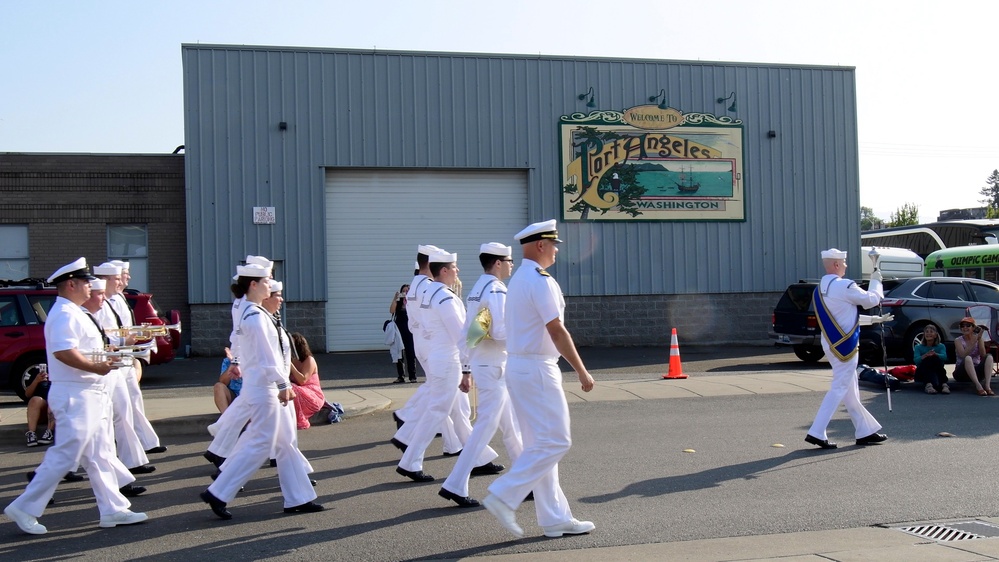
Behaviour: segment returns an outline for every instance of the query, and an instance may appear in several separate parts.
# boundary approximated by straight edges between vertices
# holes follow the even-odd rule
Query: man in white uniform
[[[140,361],[135,361],[131,366],[121,369],[131,402],[132,425],[146,453],[150,454],[166,452],[167,447],[162,445],[157,434],[145,415],[144,402],[139,383],[142,375],[142,365]],[[114,289],[111,288],[112,284],[108,283],[106,299],[110,304],[122,326],[129,327],[136,325],[133,313],[124,295],[124,291],[130,279],[129,268],[129,263],[119,260],[113,260],[101,266],[112,265],[121,269]]]
[[[548,537],[587,533],[596,528],[592,522],[575,520],[559,484],[558,462],[569,450],[571,443],[569,411],[562,384],[562,375],[557,363],[559,356],[564,357],[577,373],[583,392],[589,392],[595,384],[578,354],[570,334],[563,324],[564,301],[560,287],[545,269],[555,263],[559,240],[554,219],[530,225],[514,237],[521,243],[524,259],[509,283],[506,310],[508,360],[506,374],[507,385],[522,434],[524,449],[508,471],[489,486],[490,495],[481,502],[516,537],[523,537],[523,531],[516,521],[515,510],[533,489],[538,522]]]
[[[479,259],[484,272],[469,292],[466,303],[466,319],[463,329],[468,347],[470,373],[463,373],[460,389],[467,393],[473,378],[478,392],[477,420],[470,437],[466,442],[457,462],[439,492],[440,496],[453,501],[460,507],[476,507],[480,502],[469,497],[468,484],[471,475],[498,473],[506,467],[489,462],[486,466],[479,467],[474,464],[498,429],[502,429],[504,445],[511,460],[516,460],[523,448],[519,428],[514,417],[503,371],[507,362],[505,310],[507,289],[502,280],[509,278],[513,269],[512,248],[495,242],[481,244]],[[485,329],[485,335],[476,343],[471,341],[470,328],[474,333]],[[488,327],[483,326],[481,318],[488,318]]]
[[[886,441],[888,436],[877,432],[882,427],[860,402],[857,373],[859,337],[860,326],[883,322],[892,319],[891,315],[875,316],[859,315],[857,307],[870,308],[877,305],[883,297],[881,272],[877,269],[870,276],[869,291],[864,291],[853,281],[845,279],[847,252],[833,248],[820,252],[826,273],[815,290],[813,302],[822,332],[821,344],[833,370],[833,377],[830,389],[824,397],[813,423],[806,436],[805,441],[825,449],[835,449],[837,444],[828,440],[826,429],[840,403],[844,403],[854,426],[857,445],[868,445]]]
[[[82,464],[91,483],[100,513],[100,528],[138,523],[147,519],[146,514],[130,512],[130,502],[119,492],[119,482],[111,460],[116,459],[110,427],[111,408],[103,378],[112,368],[110,361],[94,362],[86,353],[104,349],[104,344],[99,329],[86,315],[81,306],[90,296],[90,282],[93,278],[83,257],[57,270],[47,281],[58,288],[58,296],[49,313],[45,325],[46,350],[50,380],[49,406],[58,422],[59,435],[54,445],[48,450],[23,494],[4,509],[4,513],[28,534],[44,534],[48,530],[37,521],[64,475]]]

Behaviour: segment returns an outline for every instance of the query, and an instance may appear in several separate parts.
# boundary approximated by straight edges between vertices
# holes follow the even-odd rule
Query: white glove
[[[893,321],[894,317],[892,314],[884,314],[879,316],[859,315],[859,322],[858,322],[860,326],[870,326],[876,324]]]
[[[873,281],[883,282],[883,277],[881,272],[879,269],[875,269],[871,274],[870,276],[870,280]]]

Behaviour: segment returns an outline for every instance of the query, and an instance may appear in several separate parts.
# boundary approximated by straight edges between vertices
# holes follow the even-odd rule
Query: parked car
[[[885,296],[881,304],[881,311],[894,314],[894,319],[882,325],[862,327],[860,335],[860,352],[862,363],[879,364],[882,359],[882,327],[888,357],[900,357],[908,363],[912,363],[912,350],[915,344],[920,342],[923,329],[931,323],[936,327],[947,349],[949,357],[953,359],[953,342],[960,334],[959,321],[968,314],[968,307],[983,305],[992,308],[991,320],[987,324],[993,340],[999,338],[996,331],[999,320],[999,285],[977,279],[940,277],[917,277],[903,280],[884,280]],[[812,362],[818,361],[824,354],[819,340],[821,336],[811,299],[817,281],[802,280],[789,286],[774,309],[769,335],[779,345],[791,346],[800,360]],[[861,310],[862,314],[878,315],[879,309]]]
[[[56,288],[45,284],[40,280],[22,280],[0,288],[0,381],[7,380],[9,387],[25,400],[25,389],[39,372],[39,367],[47,362],[44,337],[44,322],[57,296]],[[179,311],[170,311],[169,320],[161,318],[151,294],[128,290],[126,296],[138,324],[164,325],[173,324],[180,328]],[[156,349],[150,356],[150,364],[163,364],[174,359],[176,350],[180,344],[180,330],[169,330],[168,335],[156,338]]]

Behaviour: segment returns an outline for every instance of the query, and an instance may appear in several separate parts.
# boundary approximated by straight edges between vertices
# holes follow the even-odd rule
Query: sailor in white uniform
[[[826,430],[828,425],[840,404],[844,403],[854,426],[857,445],[875,444],[887,440],[887,436],[878,432],[882,427],[860,402],[857,369],[860,324],[869,325],[892,320],[892,315],[875,316],[859,315],[857,307],[870,308],[877,305],[883,297],[882,274],[877,268],[871,275],[868,292],[864,290],[851,280],[845,279],[847,252],[833,248],[820,253],[826,273],[815,290],[813,303],[822,332],[821,344],[833,370],[833,377],[830,389],[825,396],[804,441],[825,449],[835,449],[837,444],[828,440]]]
[[[48,281],[58,287],[58,296],[49,312],[45,325],[46,350],[51,387],[48,398],[49,405],[58,423],[59,434],[53,446],[47,450],[43,460],[23,493],[3,511],[23,531],[30,534],[44,534],[48,530],[37,521],[62,478],[80,464],[84,467],[94,492],[100,514],[99,527],[112,527],[142,522],[148,518],[145,514],[129,511],[130,504],[118,488],[128,482],[119,483],[113,463],[117,461],[111,431],[111,405],[103,377],[113,369],[110,361],[93,361],[88,354],[105,348],[99,328],[87,316],[81,306],[90,296],[90,282],[93,278],[83,257],[55,271]]]
[[[576,372],[583,392],[591,391],[595,383],[579,356],[570,334],[563,324],[564,301],[560,286],[545,269],[555,263],[559,241],[555,219],[529,225],[514,237],[521,243],[524,259],[509,283],[506,308],[508,362],[506,372],[507,385],[522,434],[524,449],[508,471],[489,486],[490,495],[481,502],[509,532],[520,538],[524,531],[516,522],[515,511],[530,492],[534,493],[537,520],[548,537],[587,533],[596,528],[592,522],[575,520],[559,483],[558,462],[569,450],[571,443],[569,411],[562,384],[562,375],[558,365],[558,357],[563,356]]]
[[[513,270],[512,247],[494,242],[481,244],[479,259],[484,272],[468,293],[466,304],[466,320],[462,330],[466,337],[470,373],[463,373],[460,389],[468,393],[473,378],[478,395],[477,419],[472,432],[450,474],[438,494],[462,507],[475,507],[480,503],[469,497],[468,483],[471,475],[496,474],[506,467],[489,462],[485,467],[474,464],[499,428],[502,432],[504,445],[511,460],[516,460],[523,449],[519,427],[513,413],[504,375],[507,358],[505,310],[507,289],[503,280],[509,278]]]
[[[293,409],[294,390],[289,379],[292,344],[285,331],[279,329],[273,316],[260,305],[270,294],[269,278],[272,271],[255,264],[237,267],[237,297],[246,297],[236,334],[242,359],[240,364],[243,384],[239,400],[247,403],[252,421],[240,438],[217,480],[200,496],[221,519],[232,519],[227,504],[274,450],[285,513],[322,512],[323,506],[314,502],[317,496],[305,468],[298,459],[295,419]]]

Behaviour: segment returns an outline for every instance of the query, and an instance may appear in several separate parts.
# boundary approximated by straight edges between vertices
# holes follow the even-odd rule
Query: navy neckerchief
[[[823,333],[834,355],[841,361],[846,361],[853,357],[858,351],[860,331],[859,322],[859,317],[855,316],[853,325],[848,332],[842,329],[826,307],[821,289],[821,281],[814,291],[813,302],[817,317]]]

